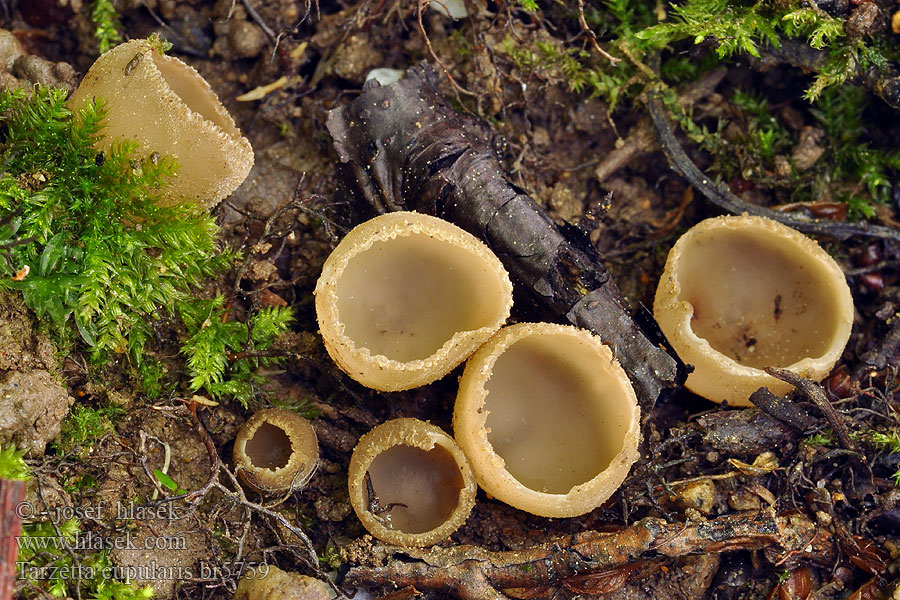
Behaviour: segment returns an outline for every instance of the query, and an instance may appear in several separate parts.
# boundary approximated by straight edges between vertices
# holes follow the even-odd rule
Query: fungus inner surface
[[[284,430],[279,427],[268,422],[263,422],[256,430],[246,443],[245,452],[255,467],[276,470],[287,465],[293,451],[290,439]]]
[[[715,350],[748,367],[788,366],[806,357],[821,357],[831,344],[839,318],[836,296],[829,288],[828,275],[818,264],[798,260],[801,251],[777,248],[752,233],[729,230],[724,232],[710,232],[692,241],[693,247],[682,250],[679,278],[682,298],[693,306],[691,327],[698,336],[707,340]]]
[[[370,509],[388,528],[414,534],[427,532],[439,526],[446,521],[458,506],[460,492],[465,485],[458,465],[451,453],[440,445],[436,445],[429,451],[405,445],[397,445],[389,448],[378,454],[369,466],[368,473],[378,504],[373,507],[373,499],[368,488],[365,498]]]
[[[215,103],[210,91],[204,88],[197,75],[189,71],[186,67],[177,61],[158,56],[155,51],[151,51],[154,63],[173,92],[178,95],[189,108],[211,122],[233,135],[233,128],[222,117],[216,109]]]
[[[495,299],[505,293],[502,280],[477,257],[465,249],[424,234],[413,234],[407,236],[379,242],[351,258],[337,284],[337,306],[346,336],[372,353],[402,362],[428,358],[438,350],[459,331],[470,331],[493,325],[502,315],[506,307]]]
[[[575,486],[587,482],[606,469],[616,455],[621,452],[628,427],[629,404],[621,399],[625,389],[597,361],[602,361],[588,343],[572,336],[556,334],[539,334],[524,338],[512,344],[497,359],[486,387],[488,393],[485,401],[487,438],[494,450],[505,462],[506,470],[525,487],[545,493],[566,494]]]

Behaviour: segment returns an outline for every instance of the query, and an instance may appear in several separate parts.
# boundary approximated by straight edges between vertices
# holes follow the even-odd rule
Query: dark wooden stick
[[[437,76],[432,68],[422,65],[410,68],[403,80],[383,88],[370,83],[360,98],[329,112],[327,125],[345,172],[345,190],[351,204],[367,216],[388,211],[413,210],[442,217],[481,238],[492,248],[510,272],[518,289],[529,295],[546,315],[592,330],[616,350],[619,361],[630,377],[646,414],[662,390],[674,386],[681,376],[678,362],[663,349],[655,332],[643,329],[632,318],[620,292],[582,232],[573,227],[561,228],[522,190],[508,181],[489,144],[490,130],[483,122],[449,108],[437,91]]]
[[[843,418],[835,409],[826,397],[823,389],[817,384],[788,370],[774,367],[767,367],[765,370],[768,374],[793,386],[801,392],[806,398],[817,406],[832,428],[841,447],[848,450],[855,451],[855,446],[849,435],[849,431]]]
[[[775,395],[767,387],[762,387],[750,396],[749,400],[765,413],[788,425],[799,432],[807,432],[813,430],[818,424],[818,420],[811,416],[800,406],[790,401]]]

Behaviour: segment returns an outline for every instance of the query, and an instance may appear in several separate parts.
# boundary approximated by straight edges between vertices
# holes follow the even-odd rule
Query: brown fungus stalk
[[[463,453],[453,439],[436,426],[416,419],[402,418],[389,421],[375,428],[361,438],[352,455],[348,472],[349,493],[352,507],[367,530],[380,540],[400,546],[427,546],[444,540],[464,523],[474,504],[476,489],[474,477]]]
[[[766,374],[765,367],[781,367],[808,379],[819,380],[828,374],[839,358],[850,336],[854,313],[852,296],[839,265],[814,241],[791,228],[764,217],[744,215],[710,218],[693,227],[678,240],[670,252],[655,298],[654,315],[678,355],[695,369],[688,377],[686,387],[709,400],[750,407],[749,396],[763,385],[778,395],[789,392],[792,385]]]
[[[169,156],[177,162],[176,176],[165,191],[166,202],[174,204],[191,202],[205,208],[213,207],[235,190],[247,176],[254,162],[253,150],[208,83],[191,67],[178,59],[161,53],[157,45],[141,38],[117,46],[96,60],[73,95],[71,105],[74,111],[95,100],[102,100],[105,108],[104,134],[97,142],[105,150],[126,140],[137,141],[139,154]]]
[[[584,329],[548,323],[522,323],[502,329],[469,359],[461,381],[453,418],[454,434],[470,462],[480,485],[492,496],[522,510],[546,517],[570,517],[584,514],[606,501],[622,482],[638,456],[639,412],[636,396],[626,374],[600,339]]]
[[[377,217],[354,228],[340,243],[326,261],[315,291],[317,319],[326,348],[337,364],[354,379],[369,387],[384,391],[411,389],[431,382],[447,374],[469,356],[506,321],[512,304],[512,286],[503,265],[480,240],[452,224],[432,216],[409,212],[397,212]]]
[[[282,409],[267,409],[256,412],[242,427],[236,437],[233,453],[236,474],[251,488],[264,492],[281,492],[304,487],[312,475],[318,463],[319,451],[316,435],[308,420],[291,411]]]

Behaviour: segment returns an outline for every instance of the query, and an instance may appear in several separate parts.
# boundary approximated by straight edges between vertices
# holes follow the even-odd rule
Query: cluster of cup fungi
[[[511,280],[497,257],[476,237],[442,219],[412,212],[384,214],[356,227],[339,243],[324,265],[315,293],[317,318],[326,350],[341,369],[361,384],[380,391],[409,390],[441,379],[465,361],[453,415],[453,437],[432,424],[406,417],[381,424],[359,439],[348,470],[351,505],[367,530],[384,542],[405,546],[428,546],[446,539],[465,521],[474,504],[477,484],[495,499],[544,517],[574,517],[602,505],[620,485],[638,456],[640,412],[631,383],[609,347],[585,329],[549,323],[521,323],[505,326],[513,303]],[[671,249],[656,295],[653,313],[677,354],[694,368],[685,385],[701,397],[735,406],[749,405],[748,396],[762,385],[781,395],[790,387],[762,370],[775,365],[819,381],[833,368],[848,341],[853,319],[853,301],[839,265],[815,242],[790,228],[763,217],[731,216],[707,219],[686,232]],[[131,40],[100,57],[71,100],[75,108],[96,97],[106,100],[105,145],[126,139],[138,140],[140,151],[172,155],[181,167],[168,198],[211,206],[230,194],[248,174],[253,162],[253,151],[209,86],[190,66],[164,55],[148,40]],[[315,470],[319,448],[310,423],[289,410],[269,409],[255,413],[239,432],[234,448],[235,469],[246,485],[260,492],[282,492],[302,487]],[[264,584],[277,596],[275,575]]]
[[[317,317],[326,348],[339,367],[360,383],[385,392],[412,388],[437,380],[465,361],[453,415],[454,440],[431,424],[404,418],[381,425],[362,438],[352,458],[349,477],[351,503],[362,523],[377,538],[396,545],[423,546],[445,540],[465,519],[473,504],[472,476],[489,495],[522,510],[546,517],[575,517],[602,505],[621,484],[638,455],[640,413],[632,386],[610,348],[585,329],[549,323],[519,323],[504,327],[512,304],[511,284],[499,260],[474,236],[437,218],[407,211],[378,216],[352,230],[328,257],[316,289]],[[676,351],[694,368],[685,385],[694,392],[716,402],[747,406],[748,396],[762,385],[783,394],[787,386],[761,370],[767,366],[782,366],[808,378],[821,379],[832,369],[848,340],[853,318],[852,298],[839,266],[814,241],[781,224],[757,216],[709,218],[688,231],[671,250],[656,296],[655,315]]]
[[[512,307],[512,284],[500,261],[483,242],[454,225],[437,218],[412,212],[394,212],[377,217],[358,226],[341,241],[327,260],[315,291],[318,322],[327,351],[348,375],[367,386],[384,391],[410,389],[435,381],[466,361],[453,416],[455,440],[431,424],[412,419],[400,419],[378,426],[361,440],[351,460],[349,479],[351,505],[367,529],[378,538],[397,545],[422,546],[442,541],[464,522],[474,503],[475,481],[494,497],[513,506],[547,517],[578,516],[600,505],[620,485],[637,456],[639,413],[636,397],[624,372],[598,338],[578,328],[545,323],[521,323],[503,328]]]

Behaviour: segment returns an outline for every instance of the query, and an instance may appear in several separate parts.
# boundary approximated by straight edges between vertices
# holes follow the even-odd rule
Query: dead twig
[[[596,34],[591,30],[586,21],[584,13],[584,0],[578,0],[578,8],[579,20],[582,30],[589,38],[594,48],[598,53],[609,61],[610,65],[614,67],[617,66],[621,59],[611,55],[599,45]]]
[[[448,69],[436,54],[432,46],[430,38],[425,30],[422,18],[422,14],[424,10],[432,0],[417,0],[417,22],[419,30],[423,37],[431,57],[440,67],[446,77],[453,87],[459,101],[461,101],[457,94],[462,93],[477,98],[477,94],[459,85]]]
[[[762,387],[749,397],[750,401],[765,413],[786,424],[798,431],[805,433],[814,429],[818,425],[818,420],[811,416],[801,407],[772,393],[768,388]]]
[[[768,367],[764,370],[770,375],[795,387],[810,401],[816,405],[832,428],[840,445],[845,449],[855,452],[855,446],[850,438],[848,430],[843,418],[834,408],[826,397],[823,389],[817,384],[788,370],[774,367]]]
[[[277,36],[275,33],[262,18],[252,5],[249,0],[241,0],[248,14],[256,23],[273,43],[277,45]]]
[[[785,213],[749,203],[731,192],[726,185],[715,181],[700,170],[687,154],[677,139],[671,122],[667,115],[662,101],[657,92],[649,92],[646,104],[662,149],[672,169],[686,179],[709,200],[724,210],[733,214],[748,214],[768,217],[803,232],[829,236],[842,239],[854,236],[872,237],[900,241],[900,231],[893,228],[865,223],[852,223],[811,218],[801,213]]]
[[[837,555],[832,535],[800,513],[793,512],[778,515],[771,508],[760,512],[736,514],[705,521],[670,523],[657,518],[646,518],[616,532],[582,532],[525,550],[492,552],[476,546],[437,547],[430,549],[417,549],[383,546],[368,548],[364,554],[371,557],[373,564],[352,566],[344,577],[343,584],[370,587],[388,584],[455,594],[464,600],[501,599],[508,598],[502,591],[559,587],[570,589],[583,583],[589,575],[608,576],[617,570],[631,571],[647,560],[740,550],[765,550],[770,561],[778,564],[798,559],[828,566]],[[614,580],[619,586],[628,580],[627,574]]]
[[[647,118],[643,118],[632,127],[622,145],[609,152],[595,170],[595,176],[601,182],[642,154],[656,150],[658,146],[657,138],[651,120]],[[687,85],[679,91],[678,104],[687,109],[712,93],[727,73],[727,69],[723,67],[708,71],[698,80]]]

